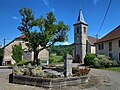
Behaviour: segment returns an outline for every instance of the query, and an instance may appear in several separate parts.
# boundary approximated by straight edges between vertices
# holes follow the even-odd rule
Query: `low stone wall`
[[[0,69],[13,69],[13,67],[11,66],[0,66]]]
[[[13,78],[13,83],[27,85],[36,86],[40,87],[44,87],[51,88],[64,86],[75,85],[83,84],[87,82],[88,81],[88,77],[86,76],[77,77],[67,78],[43,78],[35,77],[27,76],[23,76],[13,75],[12,80]]]

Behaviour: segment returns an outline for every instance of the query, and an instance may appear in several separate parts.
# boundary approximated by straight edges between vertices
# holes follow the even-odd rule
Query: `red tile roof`
[[[94,43],[97,44],[98,43],[107,41],[115,39],[120,38],[120,25],[117,27],[109,33],[100,39],[96,42]]]
[[[95,40],[99,40],[94,37],[90,36],[88,36],[88,41],[91,45],[95,45],[93,44],[97,41]]]
[[[26,38],[25,37],[24,33],[23,35],[22,35],[16,38],[22,39]]]

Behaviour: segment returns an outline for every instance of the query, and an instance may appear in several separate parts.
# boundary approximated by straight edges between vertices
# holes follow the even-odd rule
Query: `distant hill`
[[[50,50],[50,54],[54,53],[59,56],[63,56],[67,53],[70,53],[68,54],[73,55],[73,44],[69,45],[61,45],[55,46],[51,46],[49,50]]]

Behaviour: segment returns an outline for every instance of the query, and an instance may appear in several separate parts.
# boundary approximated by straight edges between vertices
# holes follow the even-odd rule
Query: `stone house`
[[[13,45],[17,45],[21,43],[22,47],[22,49],[24,49],[23,55],[22,58],[24,60],[32,60],[33,61],[34,56],[34,52],[33,51],[29,51],[28,48],[25,43],[27,43],[23,41],[23,38],[25,38],[25,35],[21,35],[23,36],[20,36],[16,38],[5,46],[4,49],[3,64],[3,65],[12,64],[16,63],[15,60],[13,60],[11,56],[12,54],[12,47]],[[48,50],[45,49],[43,50],[39,53],[38,57],[41,61],[43,65],[48,65],[49,61],[49,54]],[[39,48],[41,48],[40,46]]]
[[[87,32],[88,34],[88,25],[85,21],[82,13],[82,9],[80,9],[77,22],[74,24],[74,56],[73,54],[74,58],[74,61],[72,62],[80,63],[84,63],[84,58],[87,52],[88,53],[94,53],[95,54],[96,53],[95,50],[96,52],[94,42],[96,42],[96,38],[92,37],[93,36],[88,36]]]
[[[95,41],[96,50],[96,54],[105,54],[103,55],[108,56],[116,60],[117,60],[117,61],[120,65],[120,25],[117,27],[109,33],[100,39],[96,42]]]

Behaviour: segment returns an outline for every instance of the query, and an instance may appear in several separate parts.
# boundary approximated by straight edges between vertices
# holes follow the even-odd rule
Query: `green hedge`
[[[102,68],[113,67],[118,66],[117,61],[105,56],[106,55],[98,55],[97,58],[95,54],[93,54],[87,53],[84,60],[85,64],[85,65],[96,68]]]
[[[94,63],[93,63],[92,67],[99,68],[104,68],[118,66],[117,62],[115,61],[117,60],[112,60],[112,59],[103,55],[97,55],[99,56],[94,59]]]

